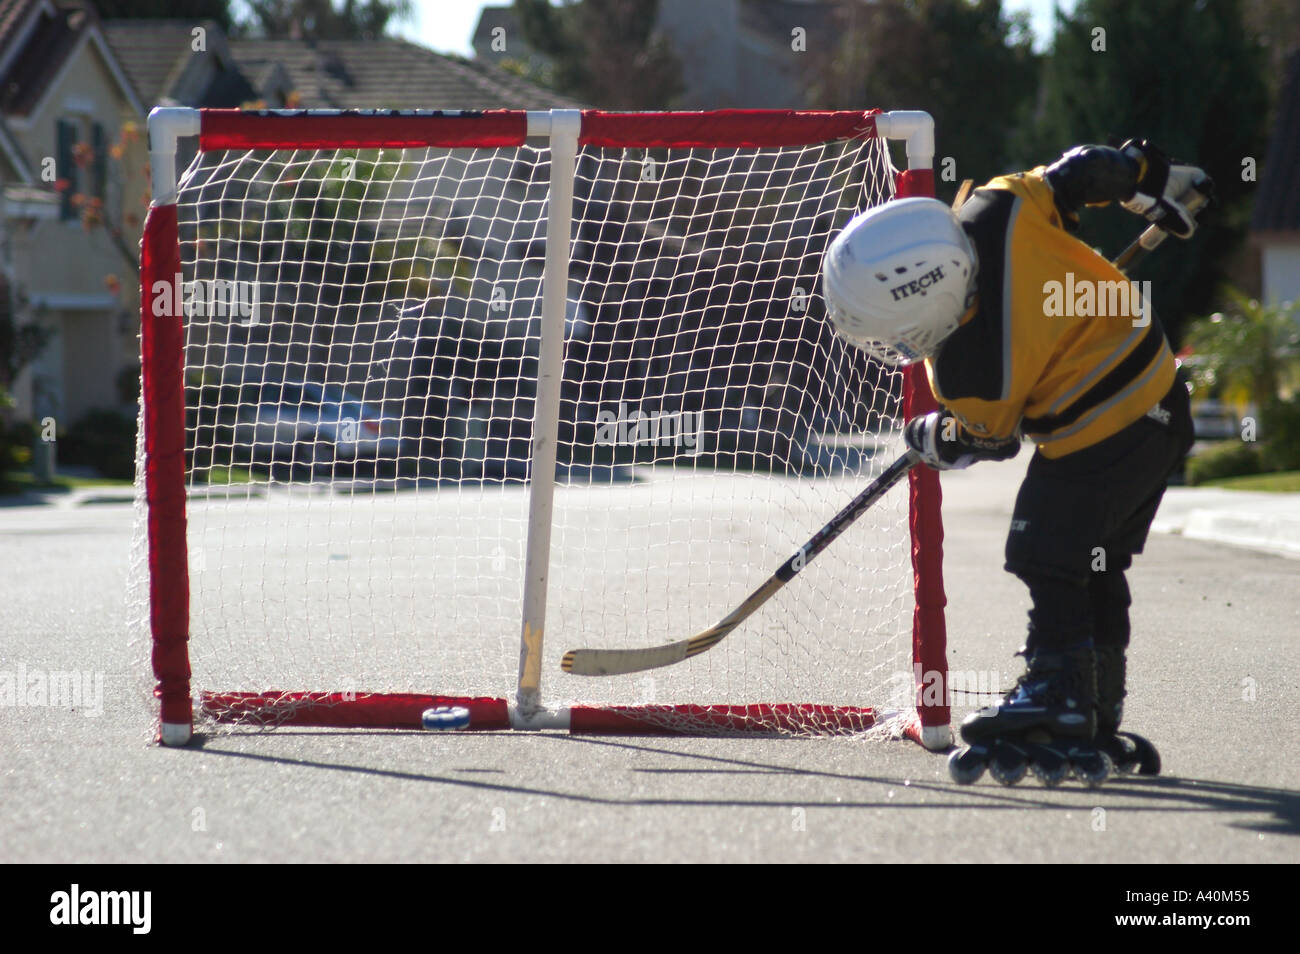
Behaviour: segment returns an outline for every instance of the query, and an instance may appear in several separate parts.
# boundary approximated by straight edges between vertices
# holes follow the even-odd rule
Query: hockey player
[[[856,217],[832,243],[822,267],[830,317],[843,336],[892,364],[922,362],[941,409],[906,423],[905,441],[924,463],[941,470],[1016,456],[1023,437],[1037,446],[1017,498],[1006,545],[1005,567],[1027,585],[1032,603],[1024,647],[1026,672],[1000,703],[970,715],[960,728],[967,747],[954,753],[948,766],[956,782],[973,783],[987,767],[998,781],[1012,785],[1030,769],[1046,784],[1057,784],[1072,771],[1087,785],[1100,784],[1113,768],[1159,772],[1158,754],[1142,737],[1120,732],[1131,597],[1124,574],[1143,545],[1170,474],[1192,443],[1187,389],[1175,380],[1175,363],[1164,333],[1116,267],[1071,235],[1082,207],[1116,201],[1181,239],[1190,237],[1198,225],[1181,200],[1193,189],[1208,195],[1211,182],[1199,168],[1173,163],[1147,141],[1130,141],[1119,147],[1077,146],[1052,165],[997,178],[975,192],[956,214],[934,199],[903,199]]]

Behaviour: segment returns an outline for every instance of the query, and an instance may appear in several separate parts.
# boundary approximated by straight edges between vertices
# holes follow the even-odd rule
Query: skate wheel
[[[1103,752],[1095,749],[1090,750],[1072,752],[1070,758],[1070,764],[1075,775],[1083,785],[1089,788],[1096,788],[1102,785],[1110,776],[1115,768],[1111,758]]]
[[[1096,743],[1105,754],[1110,757],[1116,771],[1122,774],[1130,774],[1138,768],[1139,759],[1135,746],[1120,735],[1112,735],[1098,738]]]
[[[427,709],[422,714],[422,725],[425,730],[438,731],[458,730],[468,727],[470,723],[470,712],[468,708],[457,706],[443,706]]]
[[[1070,768],[1068,760],[1061,753],[1044,748],[1034,752],[1029,765],[1030,769],[1039,782],[1046,787],[1057,787],[1070,775]]]
[[[1028,770],[1028,760],[1023,752],[1011,746],[1003,744],[998,746],[991,761],[987,764],[989,773],[1000,785],[1011,786],[1016,784],[1024,778]]]
[[[1136,771],[1142,775],[1159,775],[1162,767],[1161,760],[1158,752],[1148,740],[1141,736],[1131,733],[1122,733],[1122,737],[1133,747],[1133,761],[1136,765]]]
[[[967,747],[953,751],[948,760],[948,768],[950,776],[954,782],[960,785],[969,785],[975,783],[983,776],[986,766],[987,752],[975,747]]]

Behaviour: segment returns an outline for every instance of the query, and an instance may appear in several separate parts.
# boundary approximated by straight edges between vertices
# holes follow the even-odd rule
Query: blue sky
[[[450,52],[468,56],[472,54],[470,40],[482,6],[491,5],[483,0],[414,0],[415,13],[412,21],[398,26],[395,32],[413,41],[442,52]],[[1030,12],[1034,32],[1040,49],[1050,35],[1053,8],[1057,0],[1004,0],[1004,7],[1011,11],[1026,10]],[[1073,6],[1074,0],[1059,0],[1062,6],[1068,9]]]

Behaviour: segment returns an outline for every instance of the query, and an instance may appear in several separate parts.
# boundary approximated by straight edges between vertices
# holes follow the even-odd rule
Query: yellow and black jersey
[[[1157,404],[1173,383],[1176,365],[1162,329],[1121,272],[1064,229],[1042,166],[1029,172],[996,178],[974,193],[957,214],[975,249],[978,260],[976,299],[960,325],[926,366],[934,394],[974,435],[1003,439],[1019,433],[1035,442],[1046,457],[1060,457],[1099,442],[1139,419]]]

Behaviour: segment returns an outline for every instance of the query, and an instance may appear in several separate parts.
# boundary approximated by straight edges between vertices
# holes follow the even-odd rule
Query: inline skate
[[[1058,786],[1072,773],[1087,787],[1099,787],[1114,770],[1110,755],[1096,744],[1096,661],[1091,644],[1062,651],[1033,650],[1026,653],[1027,669],[1000,703],[970,714],[961,725],[961,736],[966,745],[953,753],[949,760],[950,777],[959,784],[973,784],[987,771],[1002,785],[1015,785],[1030,772],[1045,786]]]

